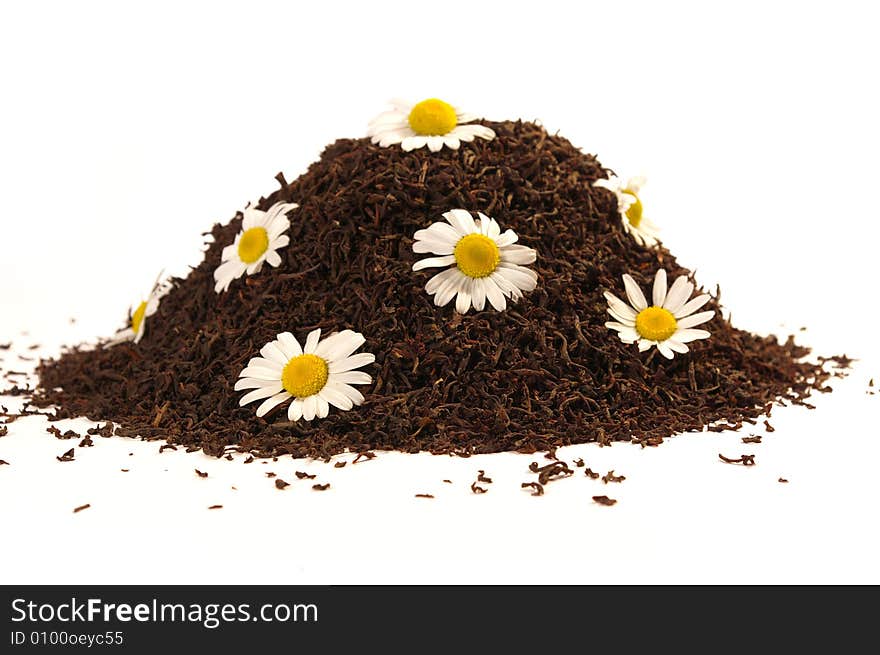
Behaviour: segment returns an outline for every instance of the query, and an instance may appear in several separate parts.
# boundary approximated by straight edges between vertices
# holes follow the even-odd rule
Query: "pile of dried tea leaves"
[[[591,184],[609,173],[594,157],[529,122],[486,122],[498,136],[435,153],[376,147],[366,139],[342,139],[329,146],[305,174],[289,184],[279,175],[280,188],[259,203],[262,210],[281,200],[301,205],[291,216],[290,246],[281,250],[282,266],[236,280],[227,293],[215,294],[213,276],[223,249],[240,229],[241,215],[213,228],[204,261],[184,279],[174,279],[142,341],[94,350],[74,349],[39,366],[40,386],[33,401],[40,406],[56,405],[59,418],[83,416],[118,423],[117,435],[164,439],[219,456],[231,448],[258,454],[325,457],[345,450],[390,449],[466,454],[514,450],[530,452],[581,442],[636,441],[650,446],[673,434],[719,424],[736,427],[765,413],[776,400],[802,404],[812,390],[826,391],[827,374],[819,363],[804,363],[805,348],[735,329],[720,314],[716,293],[706,309],[716,309],[710,339],[692,343],[691,353],[670,360],[624,343],[608,328],[604,290],[622,295],[621,275],[628,272],[646,289],[661,266],[671,277],[691,274],[665,249],[640,247],[623,231],[614,195]],[[233,385],[248,360],[279,332],[289,331],[301,338],[318,326],[326,333],[349,328],[363,333],[377,363],[364,369],[374,377],[363,406],[346,412],[332,410],[328,419],[290,423],[282,408],[261,420],[250,405],[241,409]],[[455,207],[484,212],[518,233],[521,243],[537,250],[538,288],[504,312],[488,311],[455,314],[453,304],[438,309],[424,288],[431,271],[413,272],[412,235]]]

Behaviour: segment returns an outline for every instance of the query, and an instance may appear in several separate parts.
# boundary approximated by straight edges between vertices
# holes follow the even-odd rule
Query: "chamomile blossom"
[[[708,321],[715,315],[714,311],[695,312],[709,301],[710,295],[704,294],[689,300],[695,286],[684,276],[679,276],[668,290],[666,270],[661,268],[656,272],[652,293],[653,304],[649,306],[644,294],[633,278],[629,274],[622,275],[629,304],[607,291],[604,295],[608,303],[608,313],[617,320],[604,324],[610,329],[616,330],[624,343],[638,343],[639,351],[644,352],[655,346],[665,358],[672,359],[675,353],[686,353],[689,349],[686,344],[692,341],[710,337],[710,332],[694,327]]]
[[[161,272],[147,297],[136,304],[132,305],[129,311],[129,326],[117,333],[104,346],[108,347],[129,341],[136,343],[140,342],[145,333],[147,318],[152,316],[157,312],[161,297],[166,294],[169,286],[160,283]]]
[[[413,266],[414,271],[435,267],[450,267],[430,278],[425,287],[437,306],[445,306],[456,296],[456,311],[464,315],[472,306],[478,311],[482,311],[487,300],[497,311],[505,311],[508,299],[519,300],[525,291],[535,290],[537,283],[537,273],[522,265],[536,262],[536,250],[515,243],[519,238],[510,228],[503,233],[495,220],[479,212],[476,221],[467,210],[455,209],[442,214],[446,222],[437,222],[415,233],[413,248],[414,253],[431,253],[438,256],[419,260]]]
[[[613,192],[617,198],[618,208],[624,228],[639,244],[646,246],[657,245],[659,228],[643,214],[643,207],[639,194],[646,181],[645,176],[632,177],[625,181],[620,178],[598,179],[592,186],[604,188]]]
[[[228,289],[231,282],[245,274],[252,275],[259,272],[265,262],[274,267],[280,266],[281,258],[277,251],[289,245],[289,237],[284,233],[290,228],[290,222],[287,216],[288,212],[298,207],[296,203],[284,203],[280,202],[273,205],[266,211],[262,211],[253,206],[244,209],[242,227],[232,244],[223,248],[220,266],[214,271],[215,291],[219,293]]]
[[[353,385],[363,385],[372,383],[371,375],[356,369],[374,362],[376,357],[370,353],[352,354],[366,341],[362,334],[349,330],[335,333],[321,340],[321,329],[310,331],[303,347],[291,333],[284,331],[260,350],[261,357],[252,358],[240,374],[234,389],[238,391],[252,389],[240,399],[240,406],[259,400],[263,401],[256,410],[256,416],[262,417],[279,405],[291,399],[287,414],[290,421],[324,418],[328,415],[330,404],[342,410],[348,410],[363,403],[364,397]]]
[[[433,152],[438,152],[445,146],[454,150],[459,148],[462,141],[469,142],[478,137],[489,140],[495,139],[495,132],[491,128],[478,124],[470,124],[479,117],[466,113],[444,101],[436,98],[429,98],[414,105],[398,100],[391,101],[393,109],[382,113],[370,122],[367,132],[373,143],[385,147],[400,144],[403,150],[408,152],[426,146]]]

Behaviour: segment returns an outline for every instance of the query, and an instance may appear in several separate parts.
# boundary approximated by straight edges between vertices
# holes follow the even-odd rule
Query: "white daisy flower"
[[[642,176],[628,178],[625,183],[621,178],[599,179],[592,186],[604,188],[611,191],[616,195],[618,206],[624,228],[641,245],[650,246],[657,245],[659,228],[643,214],[643,207],[639,194],[647,179]]]
[[[419,260],[412,266],[415,272],[426,268],[453,266],[430,278],[425,287],[437,306],[445,306],[456,296],[456,311],[464,315],[472,305],[478,311],[483,311],[486,300],[498,311],[506,310],[506,297],[516,301],[523,297],[522,292],[535,290],[537,283],[537,273],[522,265],[536,262],[536,250],[520,245],[514,245],[519,237],[510,228],[502,234],[497,222],[481,213],[476,221],[467,210],[455,209],[442,214],[448,223],[436,222],[427,228],[416,232],[414,238],[413,251],[417,253],[431,253],[439,256]]]
[[[252,358],[239,375],[234,390],[254,389],[240,399],[240,406],[263,399],[255,413],[260,418],[279,405],[293,398],[287,413],[289,420],[324,418],[329,414],[329,404],[345,411],[363,403],[365,397],[351,385],[371,384],[372,378],[366,372],[353,370],[375,362],[375,356],[370,353],[351,354],[366,341],[362,334],[349,330],[342,331],[320,340],[320,328],[309,333],[303,347],[290,332],[278,334],[277,339],[266,344],[260,351],[261,357]]]
[[[652,295],[653,305],[649,306],[643,293],[633,278],[627,274],[622,276],[630,305],[608,292],[604,294],[609,306],[607,311],[616,321],[604,323],[607,328],[616,330],[624,343],[638,343],[640,353],[654,346],[668,359],[672,359],[675,353],[686,353],[689,349],[687,343],[695,340],[708,338],[711,334],[705,330],[693,328],[710,320],[715,315],[714,310],[693,314],[711,298],[707,293],[688,300],[695,287],[685,276],[679,276],[667,292],[667,273],[662,267],[656,272]]]
[[[131,307],[129,311],[129,327],[117,332],[111,340],[106,343],[104,347],[108,347],[129,341],[137,344],[144,336],[147,318],[153,316],[158,309],[161,297],[167,293],[169,286],[160,283],[161,273],[160,273],[146,299]]]
[[[221,265],[214,271],[215,291],[219,293],[227,290],[231,282],[245,274],[252,275],[260,271],[265,261],[275,268],[281,264],[281,258],[276,251],[289,245],[289,238],[285,233],[291,225],[286,213],[298,207],[296,203],[277,203],[264,212],[252,206],[243,210],[242,228],[231,245],[225,247],[222,252]]]
[[[495,138],[495,133],[491,128],[478,124],[466,124],[478,119],[476,115],[465,113],[440,99],[430,98],[413,105],[399,100],[391,101],[393,109],[382,113],[370,122],[368,129],[368,136],[372,137],[372,143],[386,147],[400,143],[403,150],[408,152],[426,146],[433,152],[439,152],[444,145],[454,150],[459,148],[462,141],[468,142],[473,141],[475,137],[491,140]]]

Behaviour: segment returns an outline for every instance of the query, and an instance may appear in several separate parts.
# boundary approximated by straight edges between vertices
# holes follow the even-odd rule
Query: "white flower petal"
[[[668,293],[665,301],[663,307],[674,314],[685,304],[693,290],[693,284],[688,281],[686,276],[679,276],[675,281]]]
[[[413,264],[412,270],[417,271],[422,270],[427,268],[442,267],[448,266],[456,262],[455,256],[450,254],[445,256],[427,258],[418,261]]]
[[[498,249],[504,248],[513,244],[518,240],[518,235],[512,230],[508,229],[502,234],[495,238],[496,245],[500,248]]]
[[[604,292],[604,296],[608,302],[609,308],[613,311],[613,315],[623,322],[625,319],[634,322],[638,313],[631,307],[614,295],[609,292]]]
[[[460,289],[456,297],[456,311],[461,314],[466,314],[470,308],[471,304],[471,296],[466,290]]]
[[[291,397],[291,394],[285,391],[282,391],[264,401],[258,408],[256,412],[257,417],[263,417],[273,409]]]
[[[313,395],[302,399],[303,411],[303,420],[310,421],[315,418],[317,411],[317,397]]]
[[[688,316],[699,309],[707,303],[711,298],[709,294],[703,294],[692,299],[672,313],[678,319]]]
[[[476,311],[483,311],[485,306],[486,296],[486,279],[484,278],[474,279],[471,287],[472,293],[472,302],[473,306]]]
[[[504,294],[497,284],[494,279],[491,277],[485,278],[484,285],[486,297],[494,309],[498,311],[506,311],[506,299]]]
[[[375,362],[375,355],[371,353],[358,353],[338,360],[329,362],[328,369],[331,376],[342,373],[371,364]]]
[[[287,364],[288,359],[274,341],[268,343],[260,350],[260,354],[265,358],[282,366]]]
[[[648,306],[643,292],[633,278],[629,274],[625,274],[622,276],[627,296],[632,306],[638,311],[644,310]]]
[[[638,341],[638,347],[640,352],[644,352],[650,349],[656,343],[654,342],[643,338]]]
[[[673,352],[670,348],[666,341],[656,343],[657,348],[664,357],[671,360],[674,356]]]
[[[331,381],[325,386],[325,389],[329,388],[342,394],[351,399],[354,405],[361,405],[365,399],[361,392],[348,384]]]
[[[330,379],[335,383],[342,384],[349,384],[366,385],[372,383],[372,377],[368,374],[362,371],[352,370],[336,373],[332,374]]]
[[[662,307],[666,299],[667,287],[667,275],[665,269],[661,268],[656,271],[652,294],[653,305],[657,307]]]
[[[281,258],[276,251],[267,251],[266,256],[266,261],[270,266],[274,267],[278,267],[281,263]]]
[[[259,380],[280,380],[281,378],[282,369],[274,370],[268,367],[248,366],[238,375],[243,378],[251,378]]]
[[[677,323],[679,328],[684,329],[696,326],[711,320],[714,316],[715,312],[710,310],[682,318]]]
[[[537,254],[535,250],[526,246],[516,245],[511,245],[500,248],[500,253],[501,261],[508,262],[520,265],[534,263],[536,260]]]
[[[328,337],[319,343],[314,353],[329,362],[340,360],[346,358],[350,355],[358,348],[364,344],[366,340],[362,334],[349,330],[344,330]]]
[[[443,216],[456,231],[462,236],[478,232],[475,222],[471,214],[465,210],[461,209],[454,209],[444,213]]]
[[[344,411],[351,410],[354,404],[352,399],[348,396],[340,391],[335,387],[328,384],[319,392],[318,396],[336,407]]]
[[[328,401],[323,398],[319,395],[314,396],[316,405],[316,417],[322,419],[327,417],[329,413],[329,405]]]
[[[510,264],[501,262],[495,272],[513,284],[519,289],[525,291],[531,291],[535,289],[537,285],[537,274],[531,270],[515,264]]]
[[[709,338],[712,334],[706,330],[698,329],[678,329],[672,338],[682,343],[688,343],[697,340]]]
[[[289,332],[284,332],[277,335],[278,346],[283,352],[287,356],[288,360],[300,355],[303,354],[302,348],[300,344],[293,334]]]
[[[443,271],[430,278],[426,284],[425,289],[429,295],[434,295],[443,285],[446,281],[463,274],[456,268],[452,268]]]
[[[314,354],[315,348],[316,348],[320,338],[321,331],[320,327],[310,332],[307,337],[303,350],[305,354]]]
[[[294,398],[291,403],[288,409],[288,419],[291,421],[299,421],[302,417],[302,400]]]
[[[444,144],[444,140],[443,136],[432,135],[427,138],[427,143],[428,149],[432,152],[438,152],[442,149]]]
[[[280,382],[272,386],[258,387],[243,396],[239,401],[239,405],[243,406],[252,402],[279,395],[284,391]],[[262,416],[263,414],[258,413],[257,416]]]
[[[671,338],[666,340],[666,345],[674,352],[683,354],[688,352],[689,350],[687,345],[674,339],[675,338]]]

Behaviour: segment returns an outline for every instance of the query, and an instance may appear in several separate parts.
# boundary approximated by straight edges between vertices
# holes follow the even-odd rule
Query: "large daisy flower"
[[[693,328],[710,320],[714,315],[715,311],[706,311],[694,314],[699,309],[711,298],[706,293],[688,300],[695,287],[684,275],[677,278],[667,291],[667,275],[665,269],[659,269],[655,276],[652,296],[653,304],[649,306],[643,292],[629,274],[622,275],[629,304],[606,291],[604,295],[608,303],[608,312],[616,321],[605,323],[606,327],[616,330],[624,343],[637,343],[641,353],[655,346],[667,359],[672,359],[675,353],[686,353],[689,349],[687,343],[695,340],[708,338],[711,334],[705,330]]]
[[[145,333],[147,318],[152,316],[157,312],[161,297],[168,291],[168,285],[160,283],[161,272],[155,282],[147,298],[132,306],[129,311],[129,326],[115,334],[113,338],[104,345],[108,347],[129,341],[139,344]]]
[[[617,198],[618,208],[624,228],[641,245],[650,246],[657,245],[659,228],[643,214],[643,207],[639,194],[647,179],[642,176],[632,177],[625,181],[617,177],[596,180],[593,186],[604,188],[613,192]]]
[[[494,139],[495,133],[491,128],[478,124],[466,124],[478,119],[476,115],[465,113],[440,99],[430,98],[413,105],[397,100],[391,102],[393,109],[382,113],[370,122],[368,131],[373,143],[385,147],[398,144],[407,152],[426,146],[433,152],[439,152],[444,145],[452,149],[458,149],[462,141],[469,142],[478,137],[489,140]]]
[[[519,237],[510,228],[502,234],[498,222],[479,212],[476,221],[467,210],[455,209],[442,214],[447,222],[437,222],[415,233],[413,249],[417,253],[431,253],[438,256],[419,260],[413,266],[414,271],[435,267],[451,267],[437,274],[428,281],[425,287],[437,306],[445,306],[456,296],[456,310],[464,315],[472,305],[478,311],[483,311],[486,300],[498,311],[506,310],[506,298],[520,300],[523,291],[533,291],[537,283],[537,273],[522,265],[536,262],[536,250],[520,245],[514,245]]]
[[[281,259],[277,251],[289,244],[289,238],[285,233],[291,226],[286,214],[299,206],[293,203],[277,203],[264,212],[253,206],[244,209],[243,214],[242,228],[231,245],[225,247],[222,252],[221,265],[214,271],[215,291],[219,293],[227,290],[231,282],[245,274],[251,275],[259,272],[265,261],[275,268],[280,265]]]
[[[323,418],[328,416],[330,404],[344,411],[364,402],[364,396],[351,385],[371,384],[372,378],[366,372],[353,370],[375,362],[375,356],[370,353],[351,354],[366,341],[361,334],[348,329],[320,340],[321,329],[316,329],[309,333],[303,347],[290,332],[278,334],[276,340],[269,342],[260,351],[261,357],[252,358],[239,375],[235,390],[254,389],[240,399],[240,407],[259,399],[263,401],[256,410],[257,417],[262,417],[277,406],[291,399],[287,414],[292,422],[302,418],[309,422],[316,417]]]

